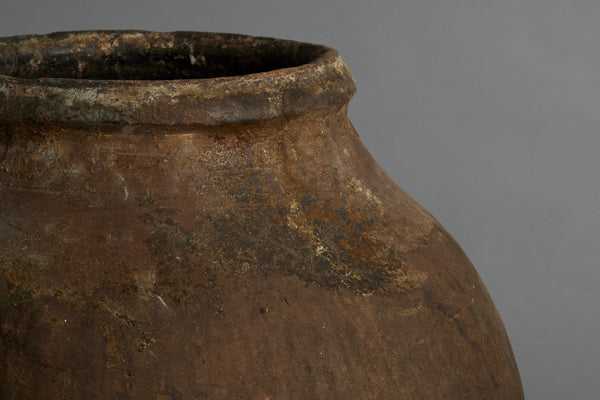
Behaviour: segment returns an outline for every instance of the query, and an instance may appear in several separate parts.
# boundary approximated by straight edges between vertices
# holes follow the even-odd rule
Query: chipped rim
[[[43,48],[55,46],[59,40],[62,49],[87,43],[130,36],[150,40],[170,40],[176,36],[218,40],[235,45],[235,41],[253,44],[259,42],[277,46],[304,45],[317,47],[320,55],[305,64],[243,75],[196,79],[144,80],[79,79],[58,77],[24,78],[0,74],[0,120],[46,123],[80,123],[84,124],[109,123],[134,124],[138,123],[161,124],[191,124],[214,125],[255,121],[298,115],[346,104],[355,93],[356,87],[353,77],[337,51],[325,46],[273,38],[221,33],[195,32],[158,32],[130,31],[91,31],[61,32],[45,35],[28,35],[0,38],[0,64],[15,59],[15,54],[25,51],[36,51],[27,47],[34,42]]]

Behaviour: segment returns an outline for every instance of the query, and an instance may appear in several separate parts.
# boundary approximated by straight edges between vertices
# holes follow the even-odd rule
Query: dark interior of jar
[[[29,79],[38,78],[60,78],[106,80],[155,80],[200,79],[251,74],[298,66],[313,61],[326,51],[323,47],[304,43],[276,39],[256,38],[238,35],[192,33],[186,32],[168,34],[150,33],[82,33],[73,34],[56,34],[30,39],[14,38],[0,43],[0,74]]]

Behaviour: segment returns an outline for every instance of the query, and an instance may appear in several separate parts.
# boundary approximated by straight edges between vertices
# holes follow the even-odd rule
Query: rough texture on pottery
[[[0,298],[0,399],[146,399],[169,400],[219,399],[523,399],[519,375],[503,325],[479,277],[464,253],[439,223],[390,180],[364,148],[347,115],[347,104],[356,89],[351,75],[336,51],[323,46],[249,36],[187,32],[163,33],[125,31],[65,33],[0,39]]]

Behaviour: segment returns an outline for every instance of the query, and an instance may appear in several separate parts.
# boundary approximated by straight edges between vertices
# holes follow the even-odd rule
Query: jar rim
[[[0,38],[0,120],[55,123],[192,124],[214,125],[265,120],[317,111],[347,103],[356,91],[353,77],[337,51],[326,46],[281,39],[236,34],[182,31],[176,32],[157,32],[132,30],[59,32],[46,35],[28,35]]]

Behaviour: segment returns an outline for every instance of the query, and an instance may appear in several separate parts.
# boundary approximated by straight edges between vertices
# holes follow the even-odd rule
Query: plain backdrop
[[[0,36],[67,30],[102,29],[194,30],[229,32],[278,37],[325,44],[338,49],[355,76],[359,91],[351,102],[350,115],[367,147],[393,179],[436,217],[462,245],[482,276],[506,325],[521,372],[526,396],[530,400],[600,398],[599,361],[600,297],[596,289],[600,282],[600,155],[600,0],[389,0],[385,1],[247,0],[194,1],[60,0],[2,0],[0,15]]]

